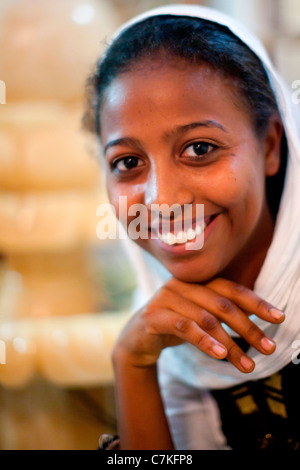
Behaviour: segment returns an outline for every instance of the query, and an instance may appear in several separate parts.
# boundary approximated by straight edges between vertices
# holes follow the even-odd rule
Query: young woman
[[[300,301],[299,194],[300,157],[294,105],[291,101],[260,43],[233,20],[212,9],[181,5],[156,9],[134,19],[118,31],[98,65],[93,80],[93,124],[104,151],[108,193],[119,217],[119,198],[126,196],[129,208],[138,203],[146,208],[148,215],[140,232],[146,235],[135,240],[136,244],[158,261],[149,268],[150,279],[159,277],[159,266],[163,265],[169,275],[132,317],[120,336],[113,352],[119,424],[119,449],[226,449],[299,448],[300,436],[297,426],[300,410],[296,397],[298,375],[293,346],[300,335],[300,318],[297,309]],[[169,208],[175,204],[178,208],[189,207],[188,230],[179,232],[175,227],[181,211],[172,213],[169,231],[164,233],[162,221],[171,214],[166,210],[158,210],[153,224],[153,208]],[[196,208],[204,204],[204,218],[198,218]],[[127,228],[134,218],[128,213]]]

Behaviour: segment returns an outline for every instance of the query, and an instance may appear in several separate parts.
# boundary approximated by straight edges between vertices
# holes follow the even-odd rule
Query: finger
[[[216,317],[203,309],[201,317],[197,322],[203,330],[207,332],[222,344],[226,347],[227,351],[226,359],[233,364],[236,368],[242,372],[247,373],[251,372],[254,369],[255,365],[254,361],[246,354],[242,350],[228,333],[224,329]]]
[[[156,315],[152,323],[148,321],[148,330],[149,334],[170,335],[180,338],[182,340],[191,344],[203,352],[216,359],[222,359],[226,357],[228,352],[224,344],[213,337],[207,332],[202,329],[197,322],[196,322],[191,318],[187,317],[169,309],[166,309],[160,312],[160,315]]]
[[[244,373],[252,372],[255,366],[254,362],[249,356],[245,354],[222,327],[214,316],[206,312],[204,316],[197,322],[187,317],[179,316],[174,326],[178,336],[179,336],[192,344],[205,353],[218,359],[223,359],[225,358],[235,366],[239,370]],[[218,349],[220,344],[223,350]]]
[[[169,299],[169,305],[168,312],[173,312],[173,320],[178,319],[178,323],[175,324],[176,331],[178,330],[182,333],[190,331],[192,336],[192,328],[196,335],[198,331],[204,332],[210,337],[226,348],[227,352],[225,356],[221,353],[219,357],[215,355],[216,350],[215,347],[212,355],[207,349],[202,347],[207,338],[202,339],[197,336],[196,342],[192,337],[184,336],[173,333],[194,345],[211,356],[221,359],[226,357],[239,371],[246,373],[250,372],[254,369],[255,365],[253,360],[247,356],[224,329],[216,317],[207,311],[187,299],[181,297],[177,294],[172,294]],[[162,325],[161,330],[165,329],[165,324],[166,318],[161,318]],[[195,325],[198,325],[198,329],[195,329]],[[198,344],[201,339],[201,345]]]
[[[230,362],[239,370],[244,373],[249,373],[253,371],[255,367],[255,364],[253,360],[239,348],[235,342],[234,342],[231,337],[231,341],[227,344],[226,343],[228,352],[227,359]]]
[[[281,323],[285,318],[285,314],[274,306],[257,295],[254,291],[242,285],[226,279],[218,278],[208,282],[205,285],[189,283],[185,283],[174,278],[172,278],[166,286],[166,287],[187,297],[197,303],[201,302],[206,309],[208,307],[202,303],[209,299],[209,290],[217,293],[225,299],[227,299],[238,306],[249,315],[253,314],[266,321],[273,323]],[[222,300],[224,304],[223,310],[229,310],[230,304],[226,305],[226,301]]]
[[[253,314],[266,321],[273,323],[281,323],[285,318],[284,313],[260,297],[252,290],[240,284],[227,280],[218,278],[207,284],[208,288],[231,300],[238,305],[241,309],[249,314]]]
[[[229,299],[212,290],[200,285],[184,287],[183,295],[189,295],[189,298],[173,293],[169,300],[174,303],[174,307],[170,305],[169,306],[177,309],[180,313],[190,315],[195,321],[199,321],[201,326],[206,330],[201,321],[202,316],[207,317],[203,312],[209,312],[213,315],[210,321],[211,323],[214,317],[228,326],[252,346],[260,352],[267,355],[272,353],[276,350],[276,345],[273,340],[266,335],[258,326],[253,323],[243,311],[233,302]],[[201,306],[199,300],[201,298]]]

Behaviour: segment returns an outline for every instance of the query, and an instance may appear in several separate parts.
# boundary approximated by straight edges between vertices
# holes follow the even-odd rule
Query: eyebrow
[[[203,121],[194,122],[184,125],[178,126],[171,131],[164,134],[165,139],[175,134],[182,134],[188,131],[198,127],[217,128],[227,133],[228,131],[221,124],[216,121],[212,120],[205,120]],[[104,149],[104,153],[106,153],[108,149],[114,146],[123,145],[136,145],[141,143],[137,140],[129,137],[122,137],[108,142]]]
[[[122,137],[124,138],[119,138],[111,141],[106,145],[104,149],[104,153],[106,153],[108,149],[114,146],[123,145],[133,145],[135,146],[141,143],[137,140],[129,137]]]
[[[175,133],[183,133],[198,127],[217,128],[221,129],[224,132],[228,132],[219,122],[212,120],[206,120],[202,121],[199,121],[190,123],[186,125],[178,126],[173,130],[169,133],[166,133],[166,137]]]

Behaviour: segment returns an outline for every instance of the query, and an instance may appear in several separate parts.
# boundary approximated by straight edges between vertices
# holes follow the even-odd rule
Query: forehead
[[[170,61],[144,61],[129,71],[121,74],[109,85],[105,92],[100,114],[101,130],[101,137],[105,140],[112,134],[127,134],[145,132],[145,127],[152,128],[158,127],[159,132],[193,119],[217,120],[235,127],[237,132],[242,119],[244,124],[251,125],[244,101],[232,80],[206,65],[199,65],[189,64],[185,61],[174,59]]]

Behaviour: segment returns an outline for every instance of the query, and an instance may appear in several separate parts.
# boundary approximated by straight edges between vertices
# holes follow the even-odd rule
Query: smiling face
[[[258,139],[253,129],[251,118],[243,100],[231,88],[230,81],[208,67],[188,64],[179,58],[171,61],[157,61],[153,66],[146,60],[135,69],[121,74],[107,87],[100,112],[101,136],[107,167],[107,185],[109,197],[118,214],[120,196],[126,196],[128,207],[134,204],[144,204],[149,212],[154,204],[180,205],[189,204],[191,228],[195,229],[197,204],[203,204],[206,224],[203,248],[187,250],[185,242],[171,245],[158,238],[138,239],[137,243],[160,261],[176,277],[187,282],[202,282],[218,275],[233,279],[245,284],[252,284],[259,271],[272,237],[273,224],[266,200],[265,189],[265,177],[277,173],[279,161],[280,127],[275,122],[264,139]],[[128,224],[132,221],[132,217],[128,217]]]

